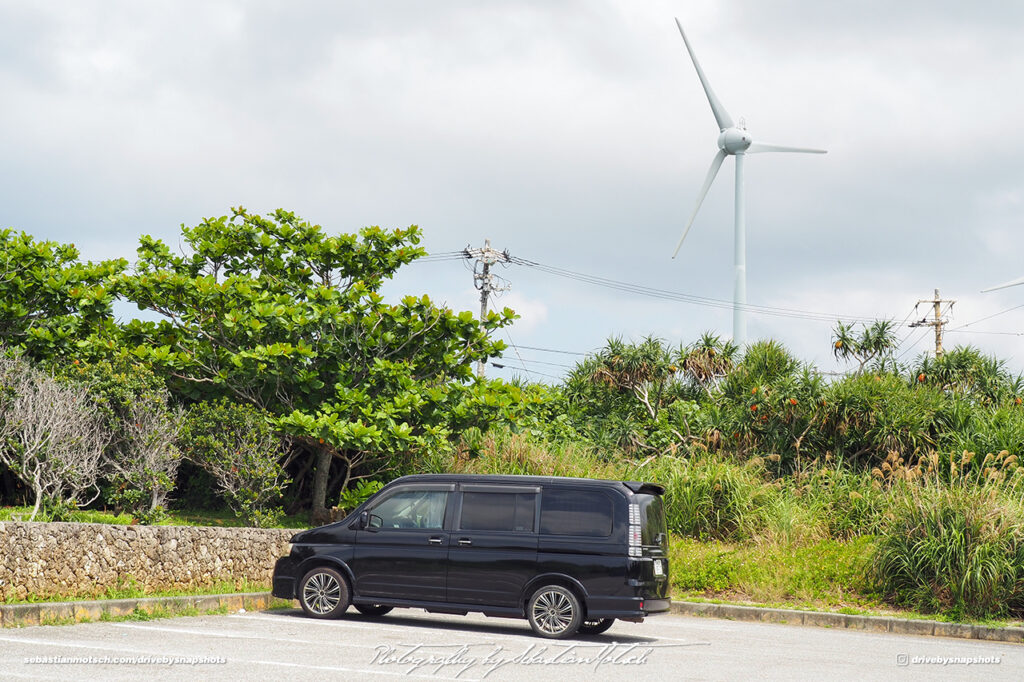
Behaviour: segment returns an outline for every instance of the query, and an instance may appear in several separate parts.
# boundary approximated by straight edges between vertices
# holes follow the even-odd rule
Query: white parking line
[[[339,667],[321,666],[315,666],[293,663],[273,661],[247,660],[246,663],[261,665],[338,672],[391,676],[446,680],[457,680],[461,682],[481,682],[475,678],[459,677],[451,677],[428,674],[411,673],[376,669],[355,669]]]
[[[41,677],[33,675],[29,675],[9,672],[5,670],[3,674],[4,674],[4,679],[13,679],[36,680],[52,680],[52,677]]]
[[[228,663],[258,665],[370,675],[395,676],[445,680],[459,680],[473,682],[479,682],[471,678],[446,676],[411,672],[402,672],[368,668],[352,668],[308,665],[283,661],[268,661],[242,657],[237,652],[233,652]],[[51,647],[83,649],[106,651],[118,654],[130,654],[153,655],[152,650],[112,645],[87,644],[70,641],[43,640],[30,638],[0,636],[0,641]],[[182,657],[195,656],[194,652],[187,654],[162,652],[161,656]],[[26,679],[53,679],[50,678],[26,677]],[[115,623],[110,625],[122,626],[126,624]],[[156,629],[142,626],[138,629]],[[280,642],[280,638],[264,638],[259,639],[275,639]],[[312,643],[323,645],[322,641]],[[208,635],[215,633],[202,633]]]
[[[106,645],[102,644],[85,643],[63,640],[44,640],[29,638],[0,636],[0,641],[39,646],[82,649],[106,651],[118,653],[139,654],[146,656],[153,656],[152,650],[141,649],[110,644]],[[165,653],[160,655],[182,657],[194,656],[194,653]]]
[[[372,626],[340,621],[309,619],[302,619],[303,623],[346,629],[354,629],[385,630],[394,632],[413,633],[420,629],[417,625],[404,626]],[[504,638],[531,643],[539,641],[536,635],[527,632],[485,633],[464,631],[460,632],[446,629],[444,636],[447,639],[462,639],[477,643],[482,635],[497,634]],[[631,638],[642,638],[650,639],[650,645],[659,641],[678,642],[698,646],[710,645],[707,641],[669,637],[651,634],[624,635]],[[229,616],[230,618],[249,619],[267,622],[281,622],[281,616],[239,614]],[[596,640],[584,639],[558,639],[559,644],[594,644]],[[455,621],[438,618],[437,623],[451,624]],[[421,623],[433,622],[425,618],[411,618]],[[466,622],[476,624],[487,623],[478,619],[473,619]],[[605,635],[615,641],[615,634]]]
[[[359,629],[381,631],[409,632],[407,627],[400,627],[380,625],[366,625],[345,621],[328,621],[310,618],[300,618],[293,616],[283,616],[239,614],[233,614],[228,616],[229,618],[258,620],[266,622],[286,623],[293,621],[288,619],[293,619],[304,624],[315,624],[339,627],[343,627],[349,629]]]
[[[156,631],[192,635],[203,638],[210,637],[217,637],[235,639],[266,640],[281,641],[281,636],[267,636],[254,634],[231,632],[223,632],[211,630],[203,630],[143,625],[128,623],[112,623],[114,627],[147,631]],[[303,640],[295,639],[289,636],[288,641],[292,643],[318,645],[323,644],[322,640]],[[354,648],[364,648],[354,645],[347,645],[339,642],[336,646],[346,646]]]

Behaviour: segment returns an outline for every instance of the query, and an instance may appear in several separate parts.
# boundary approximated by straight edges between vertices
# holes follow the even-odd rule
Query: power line
[[[1019,304],[998,312],[960,326],[948,331],[957,331],[989,319],[999,316],[1016,309],[1024,307],[1024,304]]]
[[[903,320],[897,326],[897,328],[903,327],[912,314],[916,312],[919,304],[915,303]],[[914,329],[910,328],[906,334],[901,338],[897,344],[897,348],[902,347],[902,346],[910,336],[914,334]]]
[[[490,365],[495,368],[526,372],[528,374],[541,376],[560,381],[564,377],[549,374],[535,370],[532,370],[525,367],[519,367],[491,361]]]
[[[585,283],[664,300],[671,300],[722,309],[734,309],[734,302],[705,297],[620,281],[546,265],[518,257],[511,257],[511,263],[535,269],[550,274]],[[782,307],[744,304],[743,309],[754,313],[827,322],[849,321],[874,322],[875,318],[824,313]]]
[[[509,263],[538,270],[544,273],[580,282],[624,292],[653,298],[687,303],[731,311],[735,306],[734,302],[621,281],[544,264],[517,256],[509,256],[502,263]],[[740,307],[751,313],[812,321],[833,323],[842,321],[867,323],[876,321],[878,317],[871,317],[820,312],[787,307],[759,305],[747,303]],[[436,255],[438,260],[449,260],[470,259],[476,254],[468,248],[460,252],[444,252]],[[895,328],[902,328],[917,308],[916,305]],[[897,345],[902,346],[915,332],[911,328]],[[566,351],[571,354],[586,355],[585,353]],[[547,352],[551,349],[533,348]]]
[[[568,365],[561,363],[557,363],[532,359],[519,358],[525,363],[539,364],[546,365],[556,367],[560,367],[570,369],[572,369],[576,366],[572,365]],[[520,348],[524,348],[521,345]]]
[[[990,331],[968,330],[958,328],[956,329],[948,330],[947,333],[961,333],[968,334],[991,335],[1022,336],[1024,336],[1024,332],[1008,332]]]
[[[928,329],[925,329],[918,337],[915,341],[896,357],[897,361],[903,357],[909,352],[915,348],[924,338],[928,333]]]
[[[519,347],[525,349],[545,352],[554,353],[584,356],[589,355],[589,353],[544,348],[524,345],[520,345]]]
[[[429,253],[422,256],[411,262],[434,262],[460,260],[466,259],[468,257],[465,251],[449,251],[445,252],[441,252]]]
[[[509,257],[507,262],[541,271],[546,273],[580,282],[664,300],[670,300],[715,308],[733,310],[734,302],[678,292],[621,281],[547,265],[520,257]],[[878,318],[809,311],[799,309],[751,304],[743,304],[742,308],[752,313],[832,323],[839,321],[872,322]],[[438,258],[425,257],[413,262],[427,260],[455,260],[472,258],[474,255],[469,248],[461,252],[448,252],[440,254]]]

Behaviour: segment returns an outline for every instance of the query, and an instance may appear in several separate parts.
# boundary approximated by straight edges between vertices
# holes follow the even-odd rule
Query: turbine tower
[[[744,159],[746,154],[766,152],[787,152],[825,154],[824,150],[788,146],[766,143],[754,143],[741,118],[737,125],[715,95],[688,40],[681,24],[676,17],[676,23],[705,92],[719,129],[718,144],[719,150],[713,159],[694,209],[673,254],[672,259],[676,257],[715,178],[726,156],[735,156],[734,243],[735,272],[734,277],[733,342],[742,348],[746,341],[745,307],[746,303],[746,267],[744,189]]]

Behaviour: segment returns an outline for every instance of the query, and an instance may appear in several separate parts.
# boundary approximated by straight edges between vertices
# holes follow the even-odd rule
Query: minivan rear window
[[[604,493],[599,491],[575,490],[556,488],[546,488],[542,496],[541,513],[541,533],[552,535],[570,535],[600,537],[610,536],[612,529],[612,500]]]
[[[467,492],[463,493],[461,518],[459,526],[461,530],[482,531],[506,531],[533,532],[535,523],[536,493],[531,493]]]
[[[641,494],[635,496],[635,501],[639,504],[640,512],[642,536],[641,541],[643,545],[654,545],[667,546],[667,528],[662,499],[660,495],[653,495]]]

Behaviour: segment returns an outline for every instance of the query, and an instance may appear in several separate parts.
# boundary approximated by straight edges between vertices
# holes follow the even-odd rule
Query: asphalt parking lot
[[[655,680],[812,679],[959,679],[983,676],[986,680],[1019,679],[1024,675],[1024,645],[731,621],[668,615],[651,618],[642,624],[618,623],[602,635],[555,642],[534,637],[525,621],[440,615],[400,609],[376,621],[351,612],[338,621],[308,620],[297,609],[133,622],[94,623],[0,630],[0,679],[49,680],[89,679],[104,680],[241,680],[264,679],[313,680],[392,680],[403,677],[454,680],[629,680],[647,678]]]

